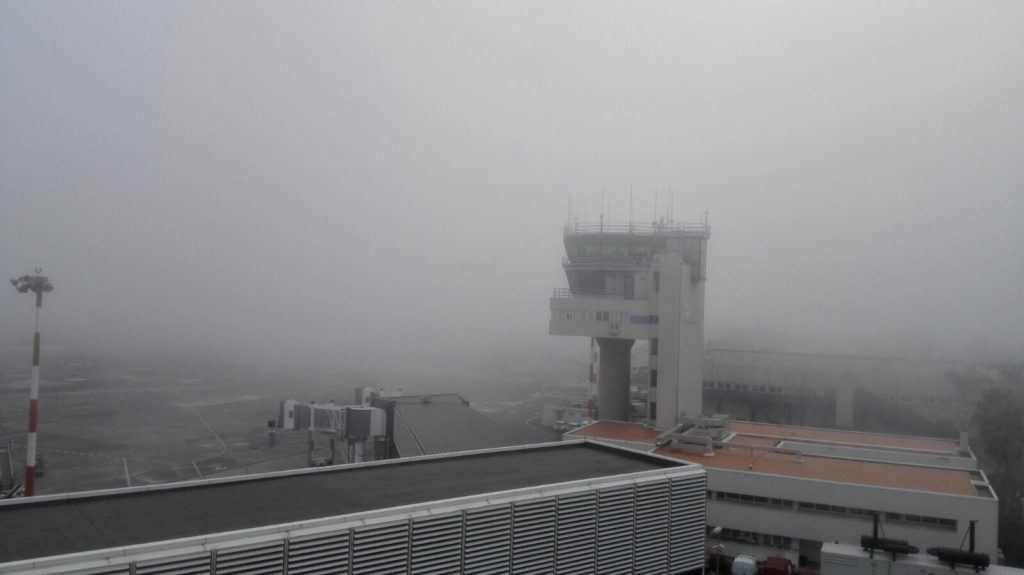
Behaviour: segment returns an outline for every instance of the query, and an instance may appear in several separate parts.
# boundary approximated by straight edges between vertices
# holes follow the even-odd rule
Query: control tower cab
[[[673,428],[686,416],[700,415],[702,406],[702,355],[704,344],[704,311],[707,245],[711,229],[705,224],[662,223],[644,224],[616,224],[602,223],[571,223],[564,228],[565,257],[563,263],[569,287],[556,289],[551,300],[550,334],[591,337],[596,339],[600,349],[598,385],[598,418],[605,420],[628,420],[630,403],[631,350],[636,339],[649,339],[650,380],[647,412],[651,423],[660,428]]]

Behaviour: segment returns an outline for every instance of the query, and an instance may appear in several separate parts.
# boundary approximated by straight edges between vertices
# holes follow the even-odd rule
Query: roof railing
[[[563,229],[566,236],[588,234],[610,234],[643,235],[676,234],[682,233],[710,237],[710,228],[706,223],[662,222],[641,223],[637,222],[611,222],[599,221],[597,222],[572,222],[565,225]]]

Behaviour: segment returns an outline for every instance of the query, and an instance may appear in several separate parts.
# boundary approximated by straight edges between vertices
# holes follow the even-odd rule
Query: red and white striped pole
[[[53,287],[47,277],[39,275],[33,276],[25,276],[10,280],[19,293],[33,292],[36,296],[35,315],[35,329],[33,343],[33,355],[31,373],[30,404],[26,461],[25,496],[34,496],[34,485],[36,461],[38,410],[39,373],[41,340],[40,331],[40,312],[42,303],[43,293],[52,291]],[[42,269],[36,268],[36,273],[40,274]]]
[[[595,419],[596,395],[596,382],[595,363],[597,360],[597,356],[595,348],[596,342],[596,338],[592,337],[590,343],[590,359],[588,380],[590,397],[588,403],[588,419],[592,421]]]
[[[25,496],[34,496],[34,485],[36,461],[37,430],[38,420],[38,401],[41,339],[40,332],[40,314],[43,290],[37,290],[36,295],[35,318],[35,329],[33,343],[33,355],[31,373],[30,404],[28,429]]]

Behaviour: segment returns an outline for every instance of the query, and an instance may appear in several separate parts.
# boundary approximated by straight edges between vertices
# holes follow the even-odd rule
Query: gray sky
[[[179,2],[6,2],[0,5],[0,271],[13,277],[41,264],[58,286],[45,308],[47,333],[69,345],[199,347],[271,357],[394,361],[493,355],[505,349],[571,354],[585,343],[546,335],[550,289],[563,286],[561,233],[569,195],[593,217],[605,189],[607,218],[626,219],[631,185],[636,219],[651,219],[655,189],[663,208],[671,187],[677,219],[695,220],[710,211],[709,333],[750,329],[783,332],[817,342],[910,338],[975,348],[982,342],[1017,352],[1024,350],[1024,2],[941,2],[912,2]],[[23,340],[31,317],[29,298],[0,289],[0,341]]]

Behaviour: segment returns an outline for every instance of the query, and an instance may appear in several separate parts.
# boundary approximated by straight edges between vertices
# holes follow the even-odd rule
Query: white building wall
[[[684,264],[682,272],[683,287],[682,298],[682,318],[680,324],[681,334],[679,351],[680,357],[679,379],[680,395],[679,404],[680,422],[683,416],[694,417],[702,414],[703,379],[702,379],[704,344],[704,326],[705,284],[703,280],[695,282],[690,280],[694,271]]]
[[[654,395],[657,399],[656,427],[667,429],[674,427],[678,420],[680,396],[679,384],[680,370],[680,356],[679,351],[682,344],[680,324],[677,320],[681,317],[683,301],[682,295],[684,266],[680,256],[672,254],[661,254],[655,258],[655,267],[660,273],[659,289],[657,296],[657,313],[660,321],[657,326],[658,346],[658,360],[657,389]]]
[[[674,254],[663,254],[656,257],[656,266],[661,276],[657,304],[658,326],[658,370],[657,411],[656,426],[663,428],[672,428],[686,416],[696,416],[702,414],[702,361],[704,345],[704,281],[692,282],[690,266],[684,263],[681,256]]]
[[[956,530],[909,523],[887,521],[882,517],[886,537],[904,539],[921,548],[937,546],[958,546],[971,519],[980,520],[977,538],[977,550],[996,556],[998,529],[997,521],[998,503],[996,499],[963,496],[787,477],[748,472],[708,468],[710,490],[879,511],[954,519],[958,522]],[[709,504],[709,524],[719,526],[817,541],[858,542],[860,536],[871,532],[871,517],[782,509],[759,504],[712,500]]]
[[[629,318],[633,315],[646,316],[652,313],[650,302],[643,300],[630,300],[606,297],[575,296],[570,298],[550,298],[550,306],[552,313],[549,325],[549,334],[554,335],[564,335],[594,337],[612,337],[626,339],[648,339],[654,332],[655,327],[647,324],[633,324]],[[584,319],[581,312],[593,313],[604,312],[611,314],[622,314],[617,321],[614,315],[603,321]],[[565,317],[567,313],[572,314],[570,318]]]

